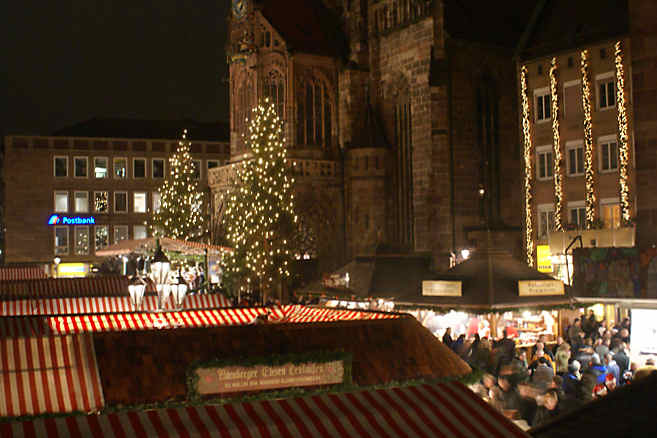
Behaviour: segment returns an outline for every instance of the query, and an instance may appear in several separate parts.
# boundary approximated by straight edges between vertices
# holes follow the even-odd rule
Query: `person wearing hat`
[[[604,384],[607,389],[608,392],[612,391],[616,389],[617,383],[617,381],[613,374],[609,373],[605,376],[605,382]]]
[[[607,395],[607,389],[605,385],[603,384],[596,384],[593,389],[592,394],[593,399],[596,399],[601,398]]]

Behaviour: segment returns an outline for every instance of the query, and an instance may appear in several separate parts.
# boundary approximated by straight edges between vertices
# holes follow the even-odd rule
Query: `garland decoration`
[[[532,177],[533,173],[532,168],[532,144],[530,122],[529,117],[529,102],[527,92],[527,67],[523,65],[521,68],[521,88],[522,110],[522,127],[523,133],[525,173],[524,184],[525,210],[525,240],[527,263],[530,267],[534,267],[534,248],[532,224],[532,208],[531,204],[532,198]]]
[[[624,224],[630,223],[630,217],[631,211],[629,197],[628,170],[629,160],[628,129],[628,122],[625,98],[625,87],[624,76],[623,55],[622,46],[619,40],[615,45],[616,88],[617,98],[617,111],[619,138],[619,174],[620,196],[621,219]]]
[[[559,106],[558,97],[557,68],[557,61],[555,56],[551,61],[551,66],[549,71],[551,98],[552,120],[553,144],[553,151],[554,157],[553,162],[554,168],[553,172],[555,201],[555,227],[557,231],[563,231],[563,177],[561,168],[562,158],[562,152],[560,138]]]
[[[586,229],[590,229],[595,222],[596,216],[596,197],[594,183],[595,172],[593,162],[593,147],[591,109],[591,91],[588,56],[588,50],[582,50],[581,55],[582,95],[582,99],[584,118],[584,149],[585,161],[584,165],[585,169],[585,187]]]

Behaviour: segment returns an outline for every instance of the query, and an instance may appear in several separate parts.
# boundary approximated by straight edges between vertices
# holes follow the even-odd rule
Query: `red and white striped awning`
[[[4,301],[0,301],[0,316],[36,316],[82,314],[130,312],[134,311],[128,296],[119,296],[117,297],[87,297],[65,298],[42,298]],[[231,307],[231,302],[221,294],[188,295],[183,302],[183,309],[201,309]],[[148,295],[144,300],[142,309],[148,311],[157,310],[157,297]],[[170,299],[165,305],[165,309],[174,309]]]
[[[0,281],[26,280],[31,279],[42,279],[47,278],[46,272],[43,267],[35,266],[11,266],[7,267],[0,267]]]
[[[86,412],[100,410],[104,405],[103,395],[97,367],[93,343],[90,335],[74,335],[60,337],[46,336],[24,337],[0,337],[0,417],[81,411]]]
[[[134,437],[143,438],[156,436],[179,437],[218,437],[225,438],[286,437],[321,438],[334,437],[376,437],[393,438],[432,437],[524,438],[529,436],[458,381],[435,385],[425,385],[337,394],[328,394],[293,399],[171,409],[131,412],[94,416],[74,416],[62,418],[46,418],[20,423],[0,423],[0,433],[4,437]]]

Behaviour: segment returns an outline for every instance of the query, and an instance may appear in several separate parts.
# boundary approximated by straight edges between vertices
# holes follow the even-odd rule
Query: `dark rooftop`
[[[114,118],[93,118],[74,125],[55,131],[53,136],[73,137],[116,138],[163,139],[180,139],[184,128],[188,130],[187,139],[194,140],[228,142],[230,138],[229,124],[225,122],[208,123],[189,120],[149,120]]]

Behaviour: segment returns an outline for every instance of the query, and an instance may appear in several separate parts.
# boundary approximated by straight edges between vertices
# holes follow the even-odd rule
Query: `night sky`
[[[228,119],[227,68],[224,51],[228,0],[104,0],[20,0],[4,2],[1,10],[5,49],[3,72],[7,92],[0,124],[2,134],[32,134],[47,135],[58,129],[95,117],[120,117],[164,120],[185,118],[208,122]]]

